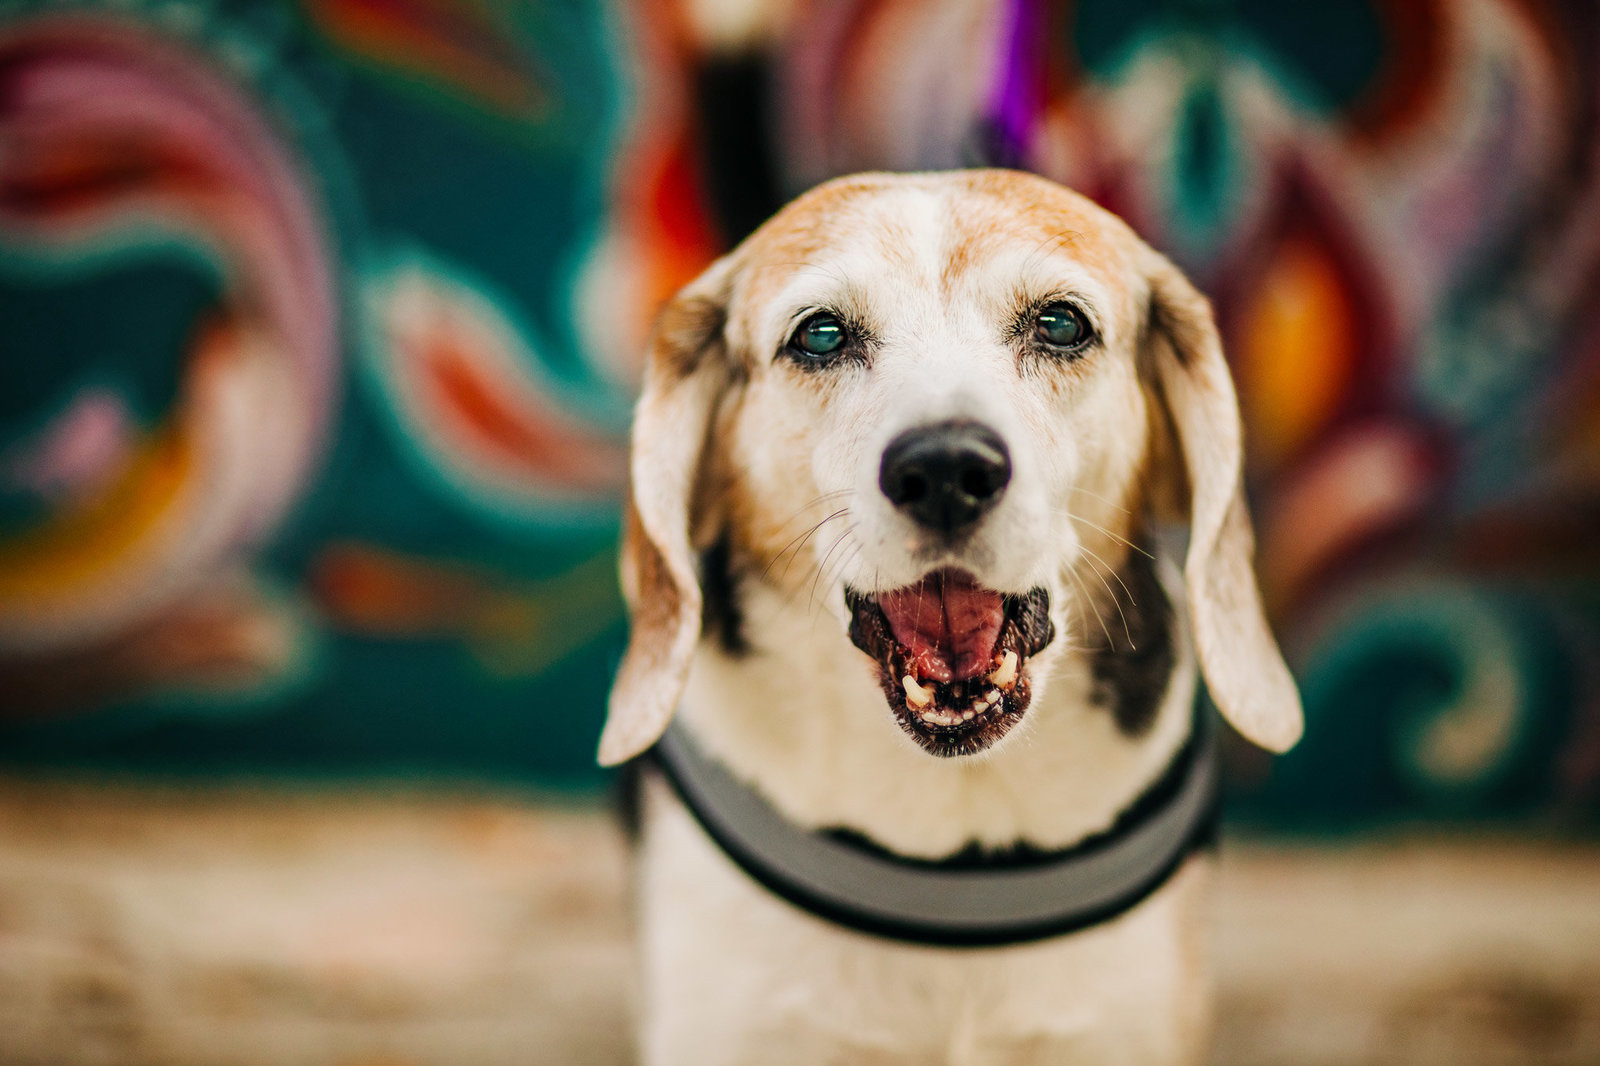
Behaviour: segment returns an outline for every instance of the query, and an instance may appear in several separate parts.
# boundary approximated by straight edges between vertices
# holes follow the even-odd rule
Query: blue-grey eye
[[[790,346],[809,356],[820,357],[831,355],[843,346],[848,338],[846,327],[836,316],[826,312],[820,312],[809,317],[798,327],[790,341]]]
[[[1034,329],[1037,337],[1049,346],[1066,349],[1074,349],[1083,345],[1090,337],[1089,326],[1082,313],[1070,305],[1063,303],[1054,303],[1042,308],[1036,319]]]

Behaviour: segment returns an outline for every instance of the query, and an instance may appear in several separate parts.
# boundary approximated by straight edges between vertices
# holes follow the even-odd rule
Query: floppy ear
[[[1152,273],[1148,327],[1150,355],[1188,476],[1191,537],[1185,567],[1185,582],[1199,659],[1212,699],[1230,723],[1249,740],[1272,751],[1284,752],[1299,739],[1303,726],[1299,694],[1266,620],[1253,568],[1254,538],[1242,484],[1242,429],[1236,398],[1208,301],[1166,260],[1158,256]]]
[[[731,261],[724,257],[677,295],[662,311],[653,332],[632,432],[629,498],[626,503],[621,563],[622,585],[631,620],[629,643],[611,690],[607,720],[599,745],[599,762],[608,767],[625,761],[648,749],[667,728],[680,698],[701,630],[702,599],[690,537],[692,498],[714,411],[730,377],[723,339]]]

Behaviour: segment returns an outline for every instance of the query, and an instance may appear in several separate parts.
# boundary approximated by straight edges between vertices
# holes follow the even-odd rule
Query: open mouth
[[[1027,661],[1051,642],[1055,631],[1048,616],[1049,594],[1040,587],[1018,596],[983,588],[969,575],[957,570],[939,570],[904,588],[873,594],[844,590],[852,617],[849,634],[853,643],[878,663],[880,686],[902,729],[929,753],[945,757],[978,753],[996,743],[1023,717],[1031,698]]]

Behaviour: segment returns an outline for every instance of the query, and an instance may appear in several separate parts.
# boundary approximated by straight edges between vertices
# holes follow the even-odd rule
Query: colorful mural
[[[0,10],[0,535],[0,674],[7,760],[204,769],[484,771],[556,783],[594,780],[588,749],[621,621],[612,563],[629,396],[627,363],[595,364],[605,346],[579,336],[574,279],[604,245],[612,213],[604,179],[622,136],[625,91],[607,11],[431,2],[346,3],[10,4]],[[622,284],[609,294],[646,318],[645,300]]]
[[[1304,823],[1388,815],[1593,814],[1600,802],[1600,10],[1576,0],[1337,0],[1311,5],[1185,0],[803,0],[789,5],[555,4],[457,0],[11,2],[0,2],[0,754],[8,762],[183,769],[491,774],[554,785],[595,784],[589,756],[621,627],[611,562],[630,388],[653,307],[772,208],[817,180],[853,170],[999,164],[1030,168],[1091,193],[1173,254],[1215,298],[1245,405],[1265,588],[1306,691],[1308,742],[1273,765],[1239,751],[1240,808]]]

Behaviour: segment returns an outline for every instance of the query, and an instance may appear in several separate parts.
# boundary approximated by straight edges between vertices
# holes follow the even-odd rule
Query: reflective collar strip
[[[654,761],[706,833],[750,876],[776,894],[808,912],[859,931],[896,940],[946,946],[995,946],[1045,939],[1108,921],[1137,905],[1165,883],[1192,852],[1214,839],[1218,810],[1218,774],[1211,714],[1198,709],[1192,734],[1161,779],[1107,831],[1065,850],[1012,857],[1003,855],[979,863],[924,861],[901,857],[845,836],[799,828],[702,750],[682,728],[674,724],[654,749]]]

